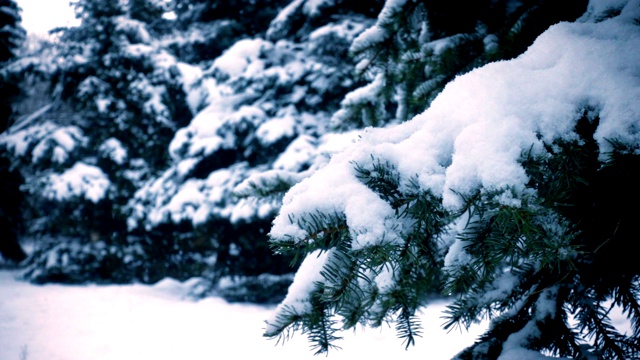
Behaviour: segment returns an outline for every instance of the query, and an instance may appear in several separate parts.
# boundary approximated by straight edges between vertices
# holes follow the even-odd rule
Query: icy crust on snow
[[[531,192],[526,187],[528,177],[519,161],[524,151],[531,149],[535,155],[545,153],[543,145],[558,139],[578,139],[573,128],[586,109],[596,111],[600,120],[595,136],[601,155],[613,150],[607,139],[616,139],[637,150],[640,146],[640,25],[640,1],[634,0],[626,3],[619,16],[596,23],[590,21],[601,20],[602,14],[592,12],[610,9],[609,4],[621,4],[613,1],[592,2],[589,13],[580,22],[556,24],[544,32],[524,54],[514,60],[492,63],[457,78],[448,85],[425,112],[402,124],[381,129],[367,129],[357,143],[332,158],[329,164],[295,186],[285,195],[280,213],[274,221],[270,235],[274,240],[296,242],[305,241],[311,235],[295,221],[310,213],[343,214],[352,235],[352,247],[357,248],[379,241],[393,241],[402,236],[402,224],[394,220],[394,213],[390,206],[358,179],[354,164],[369,168],[377,160],[393,165],[403,179],[416,179],[421,188],[440,198],[446,209],[456,212],[463,204],[460,196],[481,192],[509,190],[502,199],[506,205],[517,206],[519,197]],[[295,293],[296,285],[283,304],[308,297],[306,293]],[[448,262],[464,261],[464,255],[449,254]],[[320,272],[320,266],[309,271]]]

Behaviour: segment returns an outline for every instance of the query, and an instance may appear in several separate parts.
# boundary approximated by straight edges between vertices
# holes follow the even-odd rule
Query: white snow
[[[299,109],[298,102],[312,105],[314,96],[346,86],[340,69],[317,61],[310,53],[312,45],[306,45],[280,40],[274,43],[257,38],[241,40],[228,49],[201,73],[184,67],[185,87],[189,88],[189,104],[197,113],[188,125],[177,130],[169,146],[169,153],[173,161],[169,169],[140,188],[130,202],[131,224],[142,222],[149,226],[174,219],[190,219],[193,223],[198,224],[212,217],[221,217],[236,221],[243,219],[271,217],[279,206],[278,201],[269,199],[266,205],[258,201],[247,202],[232,196],[237,185],[255,175],[273,169],[282,170],[277,176],[295,182],[308,174],[295,174],[291,172],[306,172],[326,164],[329,152],[337,151],[343,135],[327,134],[329,111],[320,107],[310,110]],[[220,152],[220,163],[228,162],[229,151],[237,151],[239,158],[246,158],[251,163],[258,152],[265,152],[270,146],[282,146],[287,141],[292,141],[285,152],[273,160],[259,155],[259,164],[240,164],[228,170],[213,168],[207,171],[217,173],[207,179],[193,179],[198,186],[191,184],[188,191],[182,186],[193,176],[192,172],[204,159],[211,159],[213,164],[206,166],[228,166],[215,163],[216,152]],[[324,34],[351,39],[363,26],[341,20],[338,24],[328,24],[317,36],[318,40]],[[223,173],[227,174],[225,182],[213,181]]]
[[[88,140],[84,135],[81,129],[75,126],[60,126],[48,120],[42,123],[29,126],[22,126],[32,120],[28,118],[16,128],[0,134],[0,144],[7,146],[7,150],[11,152],[16,156],[25,156],[30,150],[31,160],[36,163],[44,160],[48,160],[58,164],[63,163],[69,158],[69,154],[74,151],[77,147],[84,146]]]
[[[23,353],[27,360],[136,360],[144,359],[163,360],[187,359],[192,360],[205,360],[225,358],[297,360],[314,358],[306,338],[301,335],[295,336],[283,346],[262,336],[265,326],[264,320],[273,312],[273,307],[244,304],[230,304],[219,298],[206,298],[197,302],[187,297],[192,284],[166,279],[153,286],[137,285],[113,286],[77,286],[51,285],[37,286],[15,280],[16,271],[0,271],[0,360],[20,360]],[[357,333],[345,333],[345,340],[336,343],[344,349],[330,352],[327,358],[331,360],[362,358],[424,359],[427,353],[430,360],[448,359],[464,347],[471,344],[483,330],[482,326],[473,327],[469,333],[447,333],[440,328],[445,303],[436,303],[420,316],[425,329],[423,338],[418,338],[416,346],[405,351],[393,329],[358,329]]]
[[[335,23],[330,23],[313,31],[309,36],[309,39],[313,42],[325,36],[335,35],[346,40],[351,41],[366,28],[363,23],[355,22],[348,19],[344,19],[339,22]]]
[[[224,139],[218,134],[218,130],[225,124],[227,114],[232,113],[234,105],[242,98],[231,95],[231,89],[223,85],[213,84],[210,89],[208,95],[210,105],[205,108],[196,115],[188,126],[177,131],[169,146],[169,152],[174,160],[180,160],[184,157],[191,157],[210,154],[225,145],[230,146],[228,139]]]
[[[77,162],[73,167],[65,171],[61,174],[51,174],[45,180],[46,188],[42,191],[47,197],[61,201],[67,200],[73,197],[81,197],[96,203],[104,198],[111,183],[106,175],[98,167],[81,162]]]
[[[343,106],[348,106],[357,103],[365,102],[366,101],[374,103],[378,98],[378,96],[385,86],[385,80],[383,74],[378,74],[375,79],[371,83],[367,85],[357,89],[347,94],[341,104]]]
[[[214,61],[211,69],[219,71],[231,77],[241,76],[248,69],[251,64],[258,64],[259,68],[252,70],[256,72],[263,70],[263,67],[259,64],[263,63],[258,60],[259,55],[273,46],[273,44],[267,41],[260,39],[245,39],[237,42]]]
[[[286,311],[295,314],[304,314],[310,312],[312,307],[309,294],[314,290],[317,282],[322,280],[322,276],[317,272],[312,270],[324,267],[332,251],[332,250],[324,252],[317,250],[307,256],[300,265],[299,270],[295,276],[296,281],[290,286],[287,296],[278,307],[277,311],[272,314],[270,318],[266,320],[265,334],[279,333],[279,322],[277,317],[286,307]]]
[[[315,139],[310,136],[299,136],[288,145],[286,149],[273,164],[273,168],[292,171],[299,171],[305,163],[316,153]]]
[[[176,67],[180,73],[183,81],[183,88],[187,96],[187,102],[191,111],[195,114],[203,103],[206,97],[205,92],[200,81],[203,75],[203,71],[200,67],[181,62],[177,62]]]
[[[144,103],[143,108],[146,114],[153,115],[158,122],[171,126],[172,122],[169,110],[163,102],[163,96],[166,92],[166,88],[163,86],[154,86],[149,79],[143,77],[131,82],[130,89],[134,89],[145,95],[148,100]]]
[[[98,149],[100,153],[104,156],[113,160],[116,164],[121,165],[127,160],[128,156],[127,149],[123,145],[118,139],[112,137],[106,140]]]
[[[288,19],[293,16],[297,12],[306,0],[294,0],[287,5],[271,22],[269,27],[266,33],[266,38],[273,40],[281,37],[285,35],[288,30]]]
[[[274,143],[284,137],[289,137],[294,135],[294,128],[296,120],[290,112],[282,115],[284,116],[271,119],[261,124],[256,131],[256,135],[264,146],[268,146]]]

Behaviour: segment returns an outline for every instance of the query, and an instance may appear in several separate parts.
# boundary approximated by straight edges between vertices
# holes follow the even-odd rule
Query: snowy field
[[[50,285],[38,286],[15,280],[18,271],[0,271],[0,360],[185,360],[256,359],[325,359],[325,356],[314,356],[305,337],[298,334],[283,346],[262,337],[265,321],[275,308],[243,304],[230,304],[219,298],[208,298],[196,302],[187,298],[189,284],[166,279],[153,286],[137,285],[115,286],[80,286]],[[381,358],[406,359],[447,359],[472,342],[485,329],[480,326],[473,327],[469,333],[447,332],[441,329],[443,302],[429,307],[422,315],[424,333],[415,346],[406,351],[392,329],[360,329],[355,335],[351,332],[345,334],[345,340],[336,343],[344,349],[330,352],[328,359]]]

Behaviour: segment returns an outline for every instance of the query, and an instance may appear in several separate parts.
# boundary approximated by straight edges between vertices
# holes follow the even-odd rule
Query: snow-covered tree
[[[289,0],[245,0],[227,1],[205,0],[173,0],[174,10],[181,24],[189,25],[195,22],[205,23],[222,20],[233,21],[240,27],[245,34],[253,36],[263,33],[267,28],[272,19],[278,14],[279,10],[289,2]]]
[[[30,230],[35,233],[62,236],[64,241],[39,242],[27,276],[36,281],[84,281],[96,278],[108,281],[128,281],[134,278],[145,281],[153,281],[168,275],[172,261],[167,259],[179,250],[152,246],[147,238],[132,238],[128,232],[122,208],[142,181],[167,164],[166,147],[176,129],[185,125],[192,115],[186,99],[183,68],[174,57],[155,44],[146,23],[133,19],[128,4],[117,0],[101,1],[81,0],[74,3],[81,25],[64,31],[50,57],[26,57],[10,65],[8,72],[18,78],[27,74],[37,74],[52,84],[50,102],[34,113],[23,116],[0,140],[25,174],[33,212]]]
[[[637,358],[640,353],[640,270],[632,244],[637,240],[635,221],[640,214],[635,204],[640,200],[640,53],[640,1],[591,0],[584,14],[574,22],[563,22],[547,28],[523,54],[510,60],[490,63],[451,80],[425,111],[398,125],[363,131],[358,141],[333,157],[328,164],[289,190],[269,235],[280,253],[295,253],[303,260],[286,297],[267,322],[266,337],[287,337],[300,330],[314,342],[318,353],[326,352],[340,337],[338,332],[360,324],[376,327],[390,320],[407,346],[414,343],[421,330],[415,313],[435,294],[453,297],[446,315],[445,328],[465,327],[484,319],[492,320],[489,329],[476,343],[455,357],[459,359],[541,359],[550,356],[615,359]],[[383,39],[396,37],[378,30],[381,20],[393,17],[399,7],[418,2],[388,0],[373,31],[380,31]],[[629,329],[617,329],[608,316],[615,306],[628,315]]]
[[[183,61],[194,63],[211,62],[236,42],[245,38],[260,36],[266,31],[272,18],[277,14],[280,8],[286,4],[288,0],[246,0],[229,2],[208,0],[174,0],[171,7],[176,17],[174,24],[177,31],[176,36],[165,38],[166,46]]]
[[[557,2],[542,0],[513,1],[509,0],[452,2],[448,1],[386,1],[375,25],[366,30],[351,44],[350,53],[358,59],[357,73],[366,80],[367,84],[346,96],[339,111],[334,116],[334,126],[341,128],[380,126],[388,123],[405,121],[420,113],[448,82],[456,77],[488,62],[515,57],[524,51],[542,31],[552,24],[566,20],[574,20],[584,12],[586,1],[580,0]]]
[[[317,27],[308,26],[294,35],[286,34],[268,40],[260,37],[246,38],[235,43],[198,75],[204,94],[204,106],[190,124],[177,132],[169,147],[172,164],[166,171],[148,182],[138,190],[129,205],[131,211],[130,228],[149,230],[171,227],[212,239],[216,254],[215,263],[207,277],[210,286],[218,286],[225,276],[262,276],[276,280],[272,275],[283,275],[286,282],[290,282],[289,258],[273,257],[266,234],[279,207],[282,192],[326,162],[325,154],[352,138],[351,134],[337,135],[327,134],[330,117],[338,108],[340,99],[356,85],[351,79],[353,66],[346,57],[348,46],[357,35],[372,23],[372,19],[356,13],[346,16],[325,19],[325,23],[316,23]],[[264,197],[259,201],[248,197],[257,193]],[[217,291],[231,292],[237,289],[217,287]],[[261,280],[263,286],[272,284]]]
[[[128,3],[129,14],[132,19],[140,21],[146,24],[153,29],[160,28],[163,23],[166,23],[166,19],[164,19],[163,15],[168,12],[169,8],[168,1],[162,0],[129,0]]]

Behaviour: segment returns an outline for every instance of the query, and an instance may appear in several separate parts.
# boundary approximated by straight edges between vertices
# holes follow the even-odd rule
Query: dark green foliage
[[[289,254],[273,256],[267,235],[272,220],[286,190],[301,180],[306,172],[317,167],[316,160],[325,156],[319,153],[331,113],[338,109],[340,99],[355,85],[351,80],[352,63],[345,57],[350,41],[371,22],[361,17],[325,18],[321,29],[309,26],[296,30],[296,34],[272,41],[259,38],[237,40],[246,36],[238,22],[248,20],[243,17],[225,19],[226,14],[240,9],[217,4],[209,10],[220,11],[211,21],[190,26],[189,32],[197,36],[199,29],[212,29],[212,34],[204,35],[203,44],[210,40],[216,43],[209,51],[225,50],[212,64],[205,58],[196,59],[204,68],[202,83],[207,85],[210,98],[203,100],[203,107],[192,123],[178,132],[171,147],[172,163],[168,169],[154,178],[136,195],[131,208],[140,205],[140,226],[151,228],[185,218],[192,221],[194,229],[207,234],[216,254],[216,262],[205,276],[209,291],[231,298],[253,296],[244,294],[242,289],[220,289],[217,284],[227,278],[255,277],[264,274],[279,276],[291,271]],[[180,49],[189,49],[189,40],[183,43],[178,38],[174,44]],[[227,42],[234,44],[228,50],[221,47]],[[239,286],[249,286],[251,281],[241,281]],[[273,2],[262,3],[268,11]],[[228,32],[232,33],[229,39],[224,38]],[[184,203],[185,193],[190,194]],[[245,11],[253,11],[250,5]],[[261,199],[249,199],[257,195]]]
[[[272,256],[272,252],[266,237],[271,222],[269,218],[260,220],[256,219],[250,222],[241,221],[237,223],[230,223],[222,219],[210,221],[197,230],[205,233],[211,237],[216,255],[216,262],[211,269],[211,276],[218,279],[222,276],[257,276],[261,274],[283,275],[291,272],[290,264],[291,258],[280,256]]]
[[[7,260],[19,263],[27,257],[17,240],[21,231],[22,219],[22,208],[23,196],[20,187],[25,181],[17,169],[12,164],[4,149],[0,149],[0,199],[0,255]],[[0,0],[0,69],[16,56],[16,51],[24,40],[25,32],[20,25],[21,19],[18,5],[12,0]],[[12,100],[15,100],[20,93],[18,86],[8,78],[3,70],[0,74],[0,133],[6,131],[13,122]]]
[[[380,126],[390,122],[404,121],[423,111],[449,81],[460,75],[492,61],[512,58],[522,53],[549,26],[561,21],[574,20],[584,12],[587,1],[573,0],[569,4],[543,0],[516,2],[505,1],[408,1],[398,9],[390,7],[381,13],[375,26],[377,36],[363,36],[355,41],[351,48],[352,55],[360,61],[356,72],[369,82],[369,96],[356,96],[343,102],[341,111],[335,115],[335,126],[342,128],[369,126]],[[466,11],[460,12],[462,6]]]
[[[286,211],[291,228],[277,218],[273,245],[281,252],[293,251],[320,270],[304,272],[316,276],[313,290],[285,300],[264,336],[288,338],[291,330],[306,332],[322,353],[329,350],[328,335],[338,338],[334,328],[349,329],[359,324],[378,326],[390,319],[406,345],[412,344],[420,333],[415,312],[435,294],[455,297],[446,314],[445,328],[465,327],[488,318],[492,326],[477,342],[456,357],[462,359],[494,359],[519,350],[575,358],[636,358],[640,352],[638,290],[640,268],[631,249],[637,236],[632,223],[640,215],[633,205],[639,201],[640,159],[637,146],[624,145],[622,140],[608,139],[608,144],[597,143],[595,135],[599,125],[598,109],[588,108],[572,119],[573,136],[544,140],[521,153],[520,163],[530,181],[521,188],[511,187],[488,189],[479,185],[476,193],[457,194],[464,204],[456,213],[449,213],[442,205],[443,197],[423,191],[417,180],[396,170],[393,160],[375,159],[352,165],[358,179],[393,211],[394,216],[379,215],[378,221],[384,221],[384,231],[378,231],[378,223],[364,226],[352,209],[339,210],[357,203],[336,201],[319,202],[321,208],[313,212],[313,206],[299,210],[300,203],[292,199],[304,186],[291,192],[291,206]],[[351,52],[363,60],[357,67],[371,83],[347,95],[334,119],[343,128],[380,125],[409,118],[426,108],[430,100],[453,77],[493,60],[514,58],[532,42],[538,34],[557,21],[575,19],[584,11],[585,1],[575,1],[559,12],[556,4],[546,1],[510,2],[474,3],[470,16],[447,21],[461,12],[440,2],[388,2],[372,32],[365,32],[351,45]],[[614,327],[609,317],[614,306],[623,310],[630,318],[632,332],[623,333]],[[364,147],[383,154],[385,147],[378,143],[365,141]],[[330,322],[333,332],[317,333],[310,331]],[[359,232],[378,237],[359,245]],[[308,313],[291,305],[300,302],[313,307]],[[306,189],[324,189],[310,182]],[[390,159],[402,156],[391,151]]]
[[[279,10],[287,4],[288,0],[265,0],[261,1],[249,0],[226,1],[204,0],[176,0],[174,4],[175,11],[178,16],[178,23],[186,28],[194,23],[205,23],[220,20],[231,20],[241,27],[243,33],[250,36],[254,36],[264,32],[273,18],[277,15]]]
[[[54,282],[75,284],[90,283],[128,283],[135,279],[134,269],[140,269],[144,264],[144,257],[141,250],[137,246],[125,247],[108,244],[103,241],[89,242],[82,242],[71,239],[64,241],[55,240],[44,245],[44,240],[40,239],[39,247],[32,253],[33,260],[27,268],[23,276],[33,282],[39,284]]]
[[[4,63],[12,59],[16,56],[16,51],[21,45],[24,40],[26,33],[19,23],[21,22],[20,9],[14,0],[0,0],[0,64]]]
[[[506,210],[486,208],[492,202],[484,200],[472,207],[482,211],[464,233],[465,250],[475,258],[471,268],[458,269],[452,274],[448,290],[464,294],[450,307],[448,327],[461,323],[467,326],[479,318],[503,313],[520,301],[519,312],[502,315],[492,328],[477,344],[460,355],[461,359],[472,358],[489,348],[488,359],[500,353],[508,336],[534,324],[542,333],[525,346],[533,350],[547,350],[557,355],[577,357],[585,355],[583,335],[591,337],[594,347],[589,351],[599,358],[629,358],[637,356],[640,346],[636,325],[632,334],[621,334],[611,324],[609,317],[611,299],[629,315],[635,325],[638,305],[637,281],[640,270],[627,250],[636,237],[629,230],[632,219],[639,215],[636,210],[625,206],[626,202],[638,199],[635,181],[640,180],[640,158],[629,149],[616,144],[604,163],[598,160],[599,151],[592,136],[599,120],[584,117],[578,122],[577,131],[582,137],[579,141],[561,141],[549,146],[549,156],[535,159],[525,155],[523,163],[542,202],[523,214],[520,208],[506,211],[520,213],[504,216]],[[485,303],[478,303],[478,298],[492,288],[492,282],[506,269],[516,276],[517,282],[508,295]],[[542,297],[551,291],[556,310],[548,314],[537,312]],[[568,314],[573,314],[578,324],[575,328],[568,321]],[[544,213],[550,211],[556,219],[544,218]],[[563,233],[554,233],[554,226],[565,229]]]
[[[8,158],[4,156],[0,156],[0,240],[0,255],[4,259],[18,263],[24,260],[26,256],[18,241],[20,235],[23,230],[22,225],[23,220],[22,215],[23,194],[20,190],[20,186],[24,183],[24,180],[18,171],[12,167]]]
[[[402,240],[391,243],[382,240],[357,249],[352,248],[353,238],[342,214],[306,214],[299,219],[290,219],[304,229],[308,236],[303,242],[273,241],[274,246],[280,251],[296,251],[300,254],[326,253],[328,258],[321,272],[322,281],[317,283],[315,291],[310,294],[314,313],[300,316],[292,310],[284,312],[274,325],[281,331],[264,334],[271,337],[286,336],[282,331],[308,330],[310,340],[317,346],[317,353],[327,352],[333,345],[327,339],[337,339],[337,320],[331,320],[337,315],[342,320],[340,328],[349,329],[360,323],[378,326],[392,318],[396,325],[398,335],[409,347],[421,333],[419,319],[413,314],[432,296],[440,292],[442,288],[440,269],[443,263],[437,249],[449,215],[429,192],[421,191],[413,179],[403,180],[392,165],[373,160],[373,167],[369,168],[355,164],[359,179],[393,207],[397,221],[411,225],[411,231],[405,232]],[[374,279],[382,273],[393,277],[395,283],[390,289],[380,289]],[[317,318],[324,313],[324,321]]]
[[[281,276],[291,271],[289,256],[273,256],[266,236],[276,205],[260,208],[260,215],[231,221],[228,211],[238,199],[232,188],[248,176],[269,169],[294,141],[301,139],[315,147],[325,133],[330,114],[338,108],[340,99],[354,86],[347,51],[352,38],[371,21],[360,14],[374,15],[381,3],[343,2],[326,10],[327,17],[316,18],[277,43],[264,41],[265,49],[255,61],[263,63],[266,70],[244,76],[229,74],[210,65],[240,39],[264,33],[287,1],[247,1],[231,3],[204,1],[176,1],[178,19],[172,22],[173,32],[166,30],[165,8],[157,1],[80,0],[73,3],[82,22],[78,27],[57,30],[60,42],[41,58],[36,53],[10,74],[16,80],[28,73],[28,79],[51,91],[50,96],[41,93],[43,112],[23,123],[8,142],[13,145],[24,140],[26,151],[10,150],[28,179],[25,188],[29,193],[27,211],[29,235],[36,237],[35,252],[28,272],[34,281],[87,282],[94,276],[98,282],[117,282],[136,281],[153,282],[164,276],[176,277],[201,276],[210,280],[210,289],[230,299],[261,299],[255,294],[243,293],[244,288],[254,287],[253,278],[266,274]],[[127,216],[138,210],[132,200],[142,188],[187,159],[189,149],[167,149],[177,130],[187,127],[193,115],[211,102],[213,81],[240,95],[228,98],[236,101],[217,134],[226,141],[222,147],[198,157],[193,166],[176,175],[176,182],[206,180],[214,173],[234,172],[234,179],[223,189],[224,195],[200,224],[165,218],[151,225]],[[78,164],[100,173],[105,184],[104,196],[89,197],[82,192],[49,191],[57,184],[59,189],[75,190],[75,185],[53,182]],[[282,180],[267,189],[255,187],[275,205],[284,190],[301,180],[297,173],[313,167],[313,154],[283,171]],[[274,138],[257,134],[261,124],[277,119],[292,127]],[[217,289],[216,283],[229,277],[246,279],[233,288]],[[333,25],[311,40],[310,33],[326,23]],[[266,299],[284,295],[284,282]],[[182,75],[200,76],[187,84]],[[134,248],[136,261],[125,260]],[[35,110],[30,108],[21,115],[29,115]],[[161,201],[143,203],[158,206]],[[177,59],[197,64],[178,63]]]
[[[73,106],[75,112],[81,114],[85,121],[83,125],[92,135],[93,146],[97,147],[108,138],[114,137],[124,144],[131,158],[142,158],[154,169],[165,167],[167,160],[165,148],[177,128],[186,124],[192,115],[185,102],[185,96],[178,70],[174,68],[167,71],[154,64],[153,53],[132,53],[130,45],[146,45],[150,40],[145,24],[132,21],[132,15],[116,1],[81,1],[75,4],[79,15],[84,21],[80,27],[67,30],[63,36],[66,47],[67,66],[61,67],[53,76],[53,84],[60,93],[61,98]],[[147,89],[155,87],[164,97],[158,100],[166,109],[160,109],[148,104],[154,94]],[[78,55],[87,56],[86,61],[73,61]]]
[[[91,42],[91,52],[98,57],[100,57],[117,50],[116,25],[113,19],[117,16],[125,15],[125,11],[117,0],[94,1],[92,0],[79,0],[73,3],[76,11],[76,17],[81,19],[82,23],[81,27],[72,29],[70,36],[74,37],[76,41],[86,41]]]
[[[131,18],[142,22],[148,25],[151,30],[157,33],[168,33],[172,26],[171,21],[162,16],[169,10],[169,3],[164,4],[156,0],[129,0],[128,5],[128,11]]]
[[[321,300],[324,292],[323,284],[317,283],[314,290],[310,301],[312,308],[311,312],[303,314],[299,314],[295,309],[286,307],[279,315],[278,322],[291,324],[291,327],[286,328],[278,337],[279,341],[285,341],[291,337],[293,333],[300,331],[313,341],[311,347],[315,355],[324,354],[328,353],[329,349],[341,349],[334,343],[342,338],[337,335],[339,329],[338,324],[327,307],[327,303]]]
[[[182,61],[189,63],[197,63],[205,61],[211,61],[219,56],[236,42],[246,36],[243,28],[234,20],[221,20],[203,23],[196,22],[187,24],[190,26],[185,30],[185,35],[194,39],[194,40],[186,42],[179,37],[174,40],[169,36],[166,47]]]
[[[107,284],[112,283],[124,284],[136,281],[151,284],[168,277],[183,281],[197,274],[205,273],[210,265],[212,253],[204,249],[194,248],[191,237],[178,238],[165,234],[152,233],[142,237],[129,236],[125,242],[99,239],[86,239],[81,237],[67,238],[53,238],[41,237],[23,274],[24,278],[39,284],[55,282],[72,284],[95,283]]]
[[[421,332],[415,313],[436,292],[456,297],[446,313],[445,329],[465,328],[483,319],[492,319],[492,326],[475,344],[459,354],[457,359],[493,359],[516,347],[561,356],[578,358],[593,357],[606,359],[635,358],[640,354],[638,266],[631,248],[638,237],[631,224],[640,216],[637,209],[625,205],[640,200],[640,193],[636,185],[640,180],[640,158],[636,150],[611,139],[611,152],[601,155],[593,137],[599,119],[590,110],[576,122],[577,139],[552,141],[541,155],[522,154],[521,162],[529,177],[528,191],[518,192],[514,189],[486,190],[464,198],[465,205],[458,213],[450,214],[440,207],[441,199],[419,189],[395,170],[393,164],[373,159],[368,166],[354,164],[359,179],[394,209],[399,224],[411,224],[400,242],[380,240],[380,244],[354,249],[351,230],[341,214],[326,215],[320,212],[290,219],[309,235],[304,241],[281,239],[273,243],[280,251],[296,249],[312,257],[319,251],[328,253],[320,278],[309,299],[327,319],[342,319],[340,328],[349,329],[359,323],[380,326],[383,321],[392,319],[405,345],[412,345]],[[273,337],[300,329],[309,331],[309,337],[322,352],[328,351],[327,336],[313,332],[323,321],[291,310],[282,312],[267,335]],[[443,267],[442,237],[452,223],[462,227],[456,236],[466,261],[452,259]],[[613,306],[620,307],[630,318],[632,333],[622,333],[612,325],[609,315]],[[373,279],[386,269],[393,269],[395,281],[390,289],[381,290]],[[519,199],[517,204],[509,205],[504,198]]]
[[[282,39],[290,39],[296,41],[304,41],[313,30],[329,23],[342,19],[365,18],[374,18],[378,13],[382,7],[384,1],[378,0],[362,1],[338,0],[334,1],[319,2],[307,1],[291,2],[285,10],[286,14],[285,18],[274,18],[265,36],[270,40],[275,41]],[[339,54],[332,54],[335,56]]]
[[[276,304],[283,300],[288,288],[291,284],[293,278],[292,274],[275,275],[264,273],[257,276],[231,276],[221,278],[214,289],[210,289],[202,294],[196,294],[200,296],[213,294],[220,296],[230,302],[243,302],[263,304]]]
[[[264,0],[260,1],[250,0],[234,1],[230,2],[206,0],[175,0],[172,5],[177,17],[173,24],[183,30],[176,38],[169,37],[167,47],[184,62],[195,63],[213,60],[219,56],[236,42],[244,38],[259,36],[267,30],[270,22],[277,14],[280,9],[286,5],[287,0]],[[186,42],[183,37],[188,39]]]

